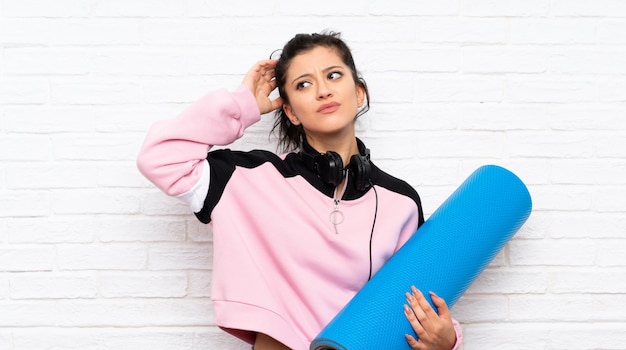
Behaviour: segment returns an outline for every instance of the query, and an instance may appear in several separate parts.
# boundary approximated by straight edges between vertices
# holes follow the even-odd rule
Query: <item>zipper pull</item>
[[[339,207],[340,199],[334,198],[334,208],[329,217],[330,222],[333,224],[334,228],[336,234],[339,234],[337,227],[337,225],[341,224],[344,220],[344,216],[343,214],[339,209]]]

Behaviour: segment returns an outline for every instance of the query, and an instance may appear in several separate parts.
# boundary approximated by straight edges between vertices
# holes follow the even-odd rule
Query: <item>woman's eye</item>
[[[331,72],[328,76],[328,78],[332,80],[337,79],[343,76],[344,75],[340,72]]]
[[[303,81],[296,84],[296,90],[300,90],[311,85],[311,83],[307,81]]]

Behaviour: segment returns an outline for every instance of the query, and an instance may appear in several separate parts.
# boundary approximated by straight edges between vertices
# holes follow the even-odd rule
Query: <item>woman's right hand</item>
[[[282,107],[283,102],[280,96],[273,100],[269,96],[272,91],[276,88],[276,81],[274,71],[277,61],[278,60],[264,60],[256,63],[248,72],[245,76],[242,83],[243,85],[247,86],[255,97],[261,114],[268,113]]]

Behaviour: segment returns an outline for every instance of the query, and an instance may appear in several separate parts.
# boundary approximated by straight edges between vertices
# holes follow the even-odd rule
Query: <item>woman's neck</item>
[[[314,135],[306,135],[308,144],[320,153],[325,153],[329,151],[335,152],[341,156],[344,168],[349,164],[351,156],[359,153],[358,145],[356,139],[355,134],[352,133],[341,137],[318,137]]]

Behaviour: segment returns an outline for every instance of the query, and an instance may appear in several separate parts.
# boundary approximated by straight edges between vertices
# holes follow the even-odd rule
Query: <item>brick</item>
[[[387,138],[381,137],[373,137],[367,138],[364,142],[372,149],[377,149],[380,154],[386,155],[385,159],[396,159],[411,158],[415,151],[415,140],[410,137],[405,137],[401,135],[397,135],[394,141],[394,144],[389,143]]]
[[[69,349],[94,350],[100,350],[100,344],[102,337],[99,330],[87,329],[62,329],[54,327],[32,329],[28,328],[22,328],[13,330],[14,345],[16,349],[29,349],[46,348]]]
[[[180,218],[160,218],[150,217],[146,218],[128,217],[101,217],[96,223],[98,237],[100,241],[105,242],[180,242],[185,240],[186,234],[186,221]]]
[[[5,126],[7,131],[18,133],[33,134],[44,134],[80,132],[94,132],[94,127],[93,112],[91,108],[75,107],[55,107],[48,105],[43,106],[16,106],[7,108],[4,112]],[[31,136],[25,135],[20,136],[26,139]],[[40,154],[42,149],[38,149]]]
[[[452,316],[461,323],[501,322],[507,320],[508,316],[508,306],[507,297],[500,295],[487,295],[483,296],[479,295],[466,295],[461,297],[457,303],[452,307],[451,312]]]
[[[488,268],[480,275],[467,291],[468,294],[498,294],[503,293],[508,294],[517,293],[543,293],[547,291],[548,285],[548,274],[540,270],[526,269],[490,269]]]
[[[106,134],[96,134],[86,135],[59,135],[53,138],[54,155],[57,160],[82,160],[80,161],[95,160],[120,161],[121,160],[134,161],[140,148],[142,140],[139,135],[125,134],[126,135]]]
[[[187,66],[180,63],[186,61],[186,55],[178,50],[151,49],[143,48],[141,49],[124,49],[100,51],[95,55],[92,65],[92,72],[99,75],[106,76],[157,76],[161,75],[174,76],[179,76],[187,74]],[[145,63],[150,61],[150,65]]]
[[[617,294],[622,292],[626,286],[626,273],[623,268],[607,268],[600,270],[592,268],[582,269],[567,269],[552,271],[549,272],[550,285],[549,290],[554,293],[581,293],[604,294]]]
[[[164,215],[187,216],[192,215],[190,207],[178,199],[166,196],[164,193],[157,190],[153,190],[140,196],[140,213],[147,215],[158,215],[156,216]]]
[[[147,7],[145,1],[137,0],[128,1],[124,0],[111,0],[111,1],[97,0],[93,12],[96,17],[110,17],[114,18],[133,17],[145,17],[149,18],[160,17],[178,17],[183,15],[185,6],[181,2],[170,0],[161,0],[151,1]]]
[[[592,44],[595,40],[595,20],[577,19],[512,19],[510,25],[510,42],[514,44]]]
[[[337,15],[360,16],[366,15],[367,11],[367,7],[366,3],[353,1],[339,2],[331,0],[322,0],[315,6],[304,6],[300,3],[291,1],[284,1],[278,2],[277,11],[280,15],[293,16],[324,16],[328,15],[328,9],[332,7],[332,12],[333,16]]]
[[[148,255],[146,246],[140,245],[108,244],[102,245],[76,244],[64,244],[58,246],[58,266],[61,271],[77,271],[100,270],[142,270],[146,268]]]
[[[416,43],[418,34],[418,22],[412,17],[408,16],[406,17],[379,18],[373,17],[356,17],[346,18],[337,29],[341,34],[343,38],[351,49],[358,68],[363,68],[359,63],[366,59],[374,51],[380,51],[374,44],[379,43],[387,44],[394,43]],[[395,33],[390,36],[389,33]]]
[[[186,219],[186,224],[187,240],[194,242],[213,242],[213,237],[212,230],[210,225],[204,224],[202,223],[194,217],[187,216]]]
[[[139,20],[131,19],[74,19],[60,20],[49,22],[48,26],[50,43],[55,46],[76,45],[92,46],[97,45],[136,45],[141,42],[142,24]]]
[[[504,145],[505,139],[502,133],[484,133],[475,132],[471,133],[461,132],[434,132],[430,133],[423,133],[416,144],[421,153],[426,154],[431,157],[501,157],[504,151]]]
[[[421,42],[441,44],[439,43],[461,43],[484,44],[504,44],[507,40],[508,23],[505,19],[497,18],[484,18],[478,19],[468,18],[425,18],[419,22],[419,38]]]
[[[572,50],[561,50],[557,53],[550,55],[548,62],[548,68],[550,72],[561,74],[607,74],[609,75],[626,73],[626,52],[621,50],[607,49],[603,50],[597,49],[592,50],[588,49],[576,49]]]
[[[371,73],[366,77],[368,84],[368,88],[372,99],[371,103],[409,103],[413,102],[415,92],[414,80],[412,77],[405,74],[395,73],[387,73],[381,74]]]
[[[104,133],[121,133],[136,132],[140,133],[138,138],[143,140],[147,131],[154,122],[158,120],[173,118],[181,112],[182,106],[159,105],[161,106],[143,106],[139,107],[127,106],[123,107],[113,106],[109,106],[93,111],[95,130]],[[198,90],[196,90],[196,97],[199,97]]]
[[[11,333],[7,331],[0,331],[0,347],[4,349],[11,349],[11,347],[13,343],[13,337]]]
[[[54,217],[33,218],[29,217],[21,218],[15,218],[8,221],[6,227],[9,243],[16,244],[26,244],[30,243],[35,244],[70,243],[88,243],[94,241],[95,219],[88,217],[58,216]]]
[[[533,210],[538,211],[547,210],[570,211],[575,212],[588,211],[592,206],[593,199],[591,194],[583,188],[573,186],[555,185],[550,187],[542,186],[531,186],[529,190],[533,199]]]
[[[103,338],[100,349],[115,350],[129,350],[140,349],[163,350],[177,350],[194,349],[193,344],[195,337],[193,332],[185,330],[161,330],[157,329],[152,331],[128,332],[117,332],[113,333],[109,332]]]
[[[548,115],[545,107],[541,106],[527,105],[520,105],[512,106],[504,104],[484,104],[464,106],[461,112],[459,110],[459,127],[464,130],[481,131],[523,130],[544,130],[548,127],[549,123]]]
[[[574,132],[556,131],[552,132],[546,131],[518,131],[507,133],[507,151],[510,156],[521,157],[535,157],[539,156],[549,158],[571,158],[592,157],[594,150],[594,145],[587,133],[578,131]]]
[[[534,0],[519,2],[521,1],[509,0],[470,0],[464,2],[463,12],[462,13],[467,16],[492,17],[543,17],[548,15],[550,10],[550,0]]]
[[[554,326],[550,323],[518,322],[500,322],[496,323],[477,323],[464,326],[464,349],[478,348],[506,350],[528,350],[549,348],[551,341],[551,330]]]
[[[0,302],[4,299],[8,299],[10,295],[9,289],[10,287],[9,283],[8,274],[2,274],[4,275],[0,275]]]
[[[461,65],[460,59],[461,55],[461,51],[456,48],[445,48],[441,49],[437,48],[420,49],[404,48],[399,49],[393,48],[384,48],[381,50],[368,55],[367,61],[370,67],[369,71],[375,72],[384,71],[387,77],[388,72],[404,72],[404,74],[412,72],[455,72],[459,70]]]
[[[210,327],[197,332],[196,333],[194,339],[194,349],[224,349],[249,350],[250,345],[232,336],[216,327]]]
[[[626,240],[622,239],[616,239],[612,240],[602,240],[597,243],[597,247],[598,251],[603,253],[598,254],[597,263],[598,266],[607,266],[611,267],[622,266],[626,266],[626,256],[624,253],[626,246]]]
[[[470,47],[463,50],[463,60],[462,71],[466,73],[492,74],[495,73],[542,73],[546,71],[548,63],[548,54],[542,49],[529,49],[525,48],[521,49],[508,47],[504,48],[482,47]]]
[[[75,190],[71,189],[57,190],[54,195],[54,212],[57,214],[122,214],[126,215],[139,212],[140,199],[140,195],[131,190],[91,189],[79,189]],[[85,205],[87,200],[90,205]]]
[[[590,315],[594,321],[609,322],[613,321],[618,322],[623,322],[623,316],[626,311],[626,297],[622,294],[616,294],[608,295],[600,294],[598,295],[592,295],[593,305],[593,311]]]
[[[556,159],[552,161],[552,172],[550,177],[555,184],[561,184],[614,185],[622,185],[626,183],[626,162],[618,159],[614,160],[582,159],[570,159],[562,160]]]
[[[515,240],[520,239],[525,240],[538,239],[542,239],[548,236],[543,224],[542,217],[539,213],[534,212],[533,214],[532,211],[530,216],[524,224],[515,235],[512,239]]]
[[[590,296],[580,295],[571,296],[549,295],[512,295],[508,297],[508,301],[510,316],[510,320],[516,322],[524,321],[531,322],[561,322],[576,321],[580,320],[581,315],[593,315],[593,301]]]
[[[211,272],[206,270],[201,271],[199,270],[195,270],[193,271],[189,271],[188,285],[187,290],[189,297],[200,298],[210,297],[211,295],[212,280],[211,279]]]
[[[2,201],[0,201],[0,217],[29,217],[46,216],[51,213],[52,200],[51,195],[47,190],[36,191],[30,190],[17,190],[15,191],[2,191]]]
[[[90,188],[96,185],[96,178],[97,170],[95,166],[83,163],[46,163],[34,165],[24,164],[17,165],[7,169],[6,178],[7,189],[41,189],[64,188]]]
[[[552,238],[592,238],[598,240],[602,240],[610,238],[623,238],[623,233],[626,228],[626,220],[621,213],[617,212],[613,213],[601,213],[602,220],[594,220],[598,217],[598,213],[589,211],[573,212],[565,212],[561,211],[547,215],[543,215],[542,218],[545,222],[544,226]]]
[[[3,16],[2,21],[0,21],[0,42],[10,45],[43,45],[48,43],[50,39],[50,34],[48,28],[48,22],[40,19],[26,18],[8,18]]]
[[[212,244],[200,243],[195,243],[191,244],[178,244],[176,245],[170,244],[166,246],[156,245],[151,246],[149,250],[149,268],[152,270],[172,270],[195,269],[206,270],[212,266],[213,256],[213,248]]]
[[[622,79],[612,79],[608,78],[602,79],[598,78],[596,83],[597,89],[598,100],[602,102],[622,102],[626,101],[626,91],[624,90],[626,87],[626,82]]]
[[[106,300],[58,300],[58,325],[62,327],[149,327],[153,326],[164,327],[170,326],[183,327],[207,326],[213,323],[213,318],[210,299],[192,299],[188,300],[180,299],[110,299]]]
[[[626,111],[619,107],[608,104],[590,104],[586,105],[571,105],[553,106],[549,108],[546,118],[549,118],[549,126],[555,130],[566,130],[570,131],[579,130],[585,130],[589,131],[600,130],[604,130],[613,131],[626,129]],[[588,117],[593,115],[593,118]]]
[[[187,5],[189,15],[193,17],[260,17],[271,16],[275,10],[266,3],[257,2],[253,2],[245,0],[238,0],[227,2],[218,2],[207,0],[190,0]]]
[[[499,102],[503,100],[504,86],[504,82],[499,78],[479,78],[471,76],[451,76],[446,78],[426,78],[419,77],[415,86],[415,101],[422,102],[438,102],[442,103],[459,102],[478,102],[482,103],[491,102]]]
[[[92,57],[89,51],[82,49],[35,48],[21,48],[8,48],[4,49],[4,73],[7,75],[34,75],[38,76],[55,75],[84,75],[90,73]]]
[[[48,18],[65,17],[88,17],[91,11],[91,3],[79,0],[60,0],[53,5],[44,0],[26,0],[22,1],[18,0],[7,0],[2,4],[3,16],[10,17],[44,17]]]
[[[402,129],[406,131],[431,130],[454,130],[458,128],[462,117],[458,113],[458,107],[454,106],[443,105],[435,103],[417,104],[410,103],[377,104],[371,106],[370,111],[363,117],[368,120],[368,130],[373,131],[393,132],[398,130],[398,125],[402,125]],[[412,93],[411,96],[406,99],[412,99]]]
[[[136,272],[102,273],[97,276],[100,295],[105,298],[181,298],[187,296],[187,276],[186,272],[169,272],[161,273],[145,272]]]
[[[595,262],[597,254],[597,250],[593,241],[589,240],[572,240],[562,239],[560,240],[515,240],[510,242],[509,253],[509,259],[511,266],[593,266]]]
[[[204,46],[209,42],[211,46],[218,45],[223,45],[227,46],[232,42],[233,34],[231,30],[220,21],[208,21],[200,19],[184,20],[158,19],[147,19],[142,22],[142,43],[150,45],[200,45]]]
[[[16,276],[10,278],[11,290],[11,298],[16,300],[23,299],[64,299],[87,298],[95,298],[98,293],[98,289],[95,278],[92,274],[44,273],[29,273]]]
[[[594,137],[594,141],[596,149],[596,153],[598,157],[603,158],[623,158],[626,154],[626,149],[623,147],[626,143],[626,134],[620,133],[601,133]]]
[[[623,323],[596,323],[583,322],[573,325],[565,323],[552,326],[551,337],[553,349],[564,350],[578,350],[594,348],[605,349],[622,349],[624,346],[624,339],[626,339],[626,334]]]
[[[26,135],[5,134],[0,139],[0,160],[7,161],[44,161],[49,160],[51,153],[51,144],[49,136],[45,135]]]
[[[572,103],[589,102],[594,100],[595,92],[595,88],[593,82],[581,80],[575,81],[532,79],[527,80],[510,80],[507,84],[508,95],[507,98],[511,103]]]
[[[140,174],[135,163],[134,162],[114,163],[116,162],[110,163],[101,162],[97,167],[97,182],[100,187],[130,187],[128,188],[136,187],[152,187],[151,183],[144,177]]]
[[[552,13],[557,16],[580,17],[626,17],[626,8],[621,0],[602,0],[591,2],[583,0],[555,0],[552,4]]]
[[[13,105],[36,105],[45,103],[49,101],[50,95],[49,85],[47,79],[36,77],[7,77],[1,76],[0,93],[0,104]]]
[[[219,88],[228,87],[237,87],[241,81],[239,75],[236,79],[232,77],[216,77],[209,82],[202,78],[169,78],[165,80],[153,80],[148,84],[143,87],[142,96],[143,101],[150,104],[190,103],[198,99],[204,94]],[[177,115],[183,110],[180,107],[177,113],[171,115],[165,119],[169,119]],[[193,74],[203,74],[195,72]]]
[[[58,318],[58,310],[56,301],[33,300],[29,301],[0,301],[0,309],[2,309],[2,313],[0,313],[0,327],[5,327],[9,328],[16,327],[28,327],[51,326],[55,326]]]
[[[622,186],[606,186],[598,189],[594,192],[594,196],[593,209],[599,212],[616,212],[614,213],[623,212],[626,210],[626,189]]]
[[[626,39],[622,34],[626,29],[626,20],[622,19],[605,19],[597,21],[596,41],[600,44],[617,45],[621,45],[626,44]]]
[[[458,1],[450,0],[445,0],[434,3],[424,0],[415,1],[408,3],[401,0],[394,0],[382,2],[377,1],[370,4],[369,9],[369,13],[375,15],[408,16],[421,16],[458,15],[460,10]]]
[[[50,83],[51,89],[51,102],[57,105],[97,105],[120,104],[129,104],[136,103],[140,98],[140,88],[139,84],[133,81],[125,79],[111,79],[101,80],[89,78],[53,78]]]

